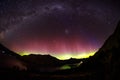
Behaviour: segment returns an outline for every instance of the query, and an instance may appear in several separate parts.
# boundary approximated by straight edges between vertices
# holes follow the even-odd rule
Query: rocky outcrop
[[[100,62],[104,67],[104,71],[106,76],[105,76],[107,80],[120,80],[120,22],[119,22],[116,29],[112,35],[106,40],[104,44],[99,50],[93,57],[96,61],[96,62]]]

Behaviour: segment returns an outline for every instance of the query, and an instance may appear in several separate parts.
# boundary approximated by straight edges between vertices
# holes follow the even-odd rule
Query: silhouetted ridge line
[[[19,55],[5,47],[5,46],[2,45],[4,44],[0,44],[0,54],[10,55],[11,56],[20,57],[20,55]]]
[[[115,49],[120,49],[120,21],[119,21],[115,30],[111,36],[109,37],[108,38],[103,45],[94,56],[101,54],[103,52],[108,52],[109,51],[110,53],[111,50],[117,48]]]
[[[103,70],[104,75],[102,76],[105,76],[105,80],[120,80],[120,21],[119,21],[115,30],[111,36],[106,40],[104,44],[99,50],[92,58],[94,59],[95,63],[98,63],[103,66],[100,68],[102,72]]]

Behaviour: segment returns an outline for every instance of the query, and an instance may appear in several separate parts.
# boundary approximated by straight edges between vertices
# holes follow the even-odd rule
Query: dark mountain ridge
[[[0,44],[0,54],[9,55],[17,57],[20,57],[20,55],[19,55],[5,47],[3,44]]]
[[[103,63],[105,67],[105,70],[108,77],[109,75],[109,79],[120,80],[120,20],[113,34],[108,38],[104,44],[94,56],[95,58]],[[101,56],[101,60],[100,58]]]
[[[98,77],[104,77],[101,79],[108,80],[120,80],[120,21],[119,21],[117,26],[115,30],[111,36],[109,37],[108,38],[103,45],[98,51],[98,52],[95,53],[95,55],[85,60],[85,61],[82,66],[83,66],[81,69],[90,70],[97,72],[95,73],[100,75],[102,75]],[[87,65],[88,67],[88,68],[86,67]]]

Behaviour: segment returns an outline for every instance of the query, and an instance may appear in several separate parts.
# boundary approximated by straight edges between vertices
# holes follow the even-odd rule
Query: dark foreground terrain
[[[95,55],[86,59],[72,59],[72,58],[68,60],[59,60],[49,55],[34,55],[24,56],[20,56],[13,52],[8,49],[1,44],[0,47],[0,80],[120,80],[120,22],[119,22],[116,29],[112,35],[106,40],[104,44]]]

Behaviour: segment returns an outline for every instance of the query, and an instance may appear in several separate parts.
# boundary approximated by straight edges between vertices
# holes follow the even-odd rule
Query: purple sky
[[[83,52],[88,53],[92,51],[93,52],[94,52],[101,47],[101,46],[107,38],[114,30],[118,21],[119,21],[120,17],[119,1],[115,0],[103,0],[105,1],[99,0],[48,0],[25,0],[23,1],[19,0],[13,1],[15,2],[8,0],[1,0],[0,3],[0,32],[1,42],[5,45],[10,49],[16,52],[21,52],[25,51],[33,53],[35,52],[40,53],[47,54],[45,53],[56,54],[66,53],[71,54],[82,54]]]

